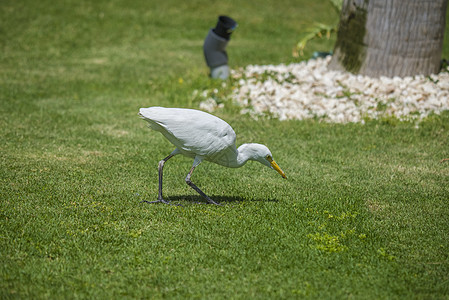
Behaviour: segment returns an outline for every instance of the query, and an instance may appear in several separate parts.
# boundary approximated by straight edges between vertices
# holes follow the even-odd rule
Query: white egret
[[[203,192],[191,181],[191,177],[194,170],[203,160],[209,161],[224,166],[234,168],[241,167],[249,160],[257,161],[275,170],[284,178],[286,178],[285,174],[276,163],[273,159],[270,150],[264,145],[252,143],[242,145],[237,149],[235,145],[236,135],[234,131],[230,125],[221,119],[208,113],[192,109],[170,108],[158,107],[140,108],[139,114],[143,120],[148,121],[150,128],[160,132],[176,147],[173,152],[159,162],[158,166],[159,178],[159,192],[157,201],[145,202],[154,203],[158,202],[169,203],[162,197],[162,187],[163,167],[166,161],[176,155],[181,154],[194,159],[193,165],[185,179],[186,183],[196,191],[210,203],[214,204],[218,204],[211,199]]]

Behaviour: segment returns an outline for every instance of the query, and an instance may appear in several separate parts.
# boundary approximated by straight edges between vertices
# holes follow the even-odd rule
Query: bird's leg
[[[158,165],[159,181],[159,185],[158,200],[156,201],[143,201],[141,202],[152,203],[157,203],[161,202],[166,204],[170,204],[168,201],[163,199],[162,192],[162,185],[163,173],[163,169],[165,162],[177,154],[174,154],[173,151],[170,155],[160,161]]]
[[[194,164],[185,179],[186,183],[191,187],[203,197],[210,203],[213,204],[218,205],[222,205],[218,203],[217,203],[210,198],[195,185],[191,180],[191,176],[194,170],[197,165]]]
[[[158,167],[159,181],[158,200],[159,201],[164,203],[168,203],[167,201],[163,199],[162,193],[163,175],[163,169],[165,162],[174,156],[175,155],[171,154],[159,162]]]

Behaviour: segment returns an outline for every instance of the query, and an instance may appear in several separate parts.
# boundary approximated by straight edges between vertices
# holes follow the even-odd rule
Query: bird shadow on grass
[[[233,204],[243,202],[280,202],[276,199],[252,199],[244,198],[236,196],[217,196],[211,195],[211,199],[220,204],[224,205],[229,204]],[[194,195],[189,195],[183,196],[167,196],[163,198],[168,201],[172,204],[182,205],[199,204],[209,204],[203,197]]]

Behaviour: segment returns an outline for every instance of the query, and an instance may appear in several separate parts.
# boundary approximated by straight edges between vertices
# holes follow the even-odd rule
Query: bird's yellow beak
[[[286,179],[287,177],[280,167],[277,164],[274,160],[271,160],[270,163],[273,168],[274,169],[284,178]]]

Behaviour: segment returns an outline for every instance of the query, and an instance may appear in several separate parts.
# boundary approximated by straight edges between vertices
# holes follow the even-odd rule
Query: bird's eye
[[[266,158],[270,163],[272,161],[272,157],[270,155],[266,155],[265,159]]]

